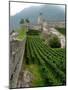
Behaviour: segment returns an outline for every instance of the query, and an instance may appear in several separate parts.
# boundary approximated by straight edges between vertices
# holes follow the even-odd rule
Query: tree
[[[28,24],[30,22],[28,18],[25,20]]]
[[[53,36],[49,41],[49,43],[50,47],[55,48],[60,48],[61,46],[61,44],[59,38],[57,36]]]
[[[30,21],[29,20],[28,18],[24,19],[23,18],[20,20],[20,24],[25,26],[25,27],[29,28],[29,25],[28,25]]]
[[[40,15],[42,15],[42,12],[40,12]]]
[[[23,24],[24,23],[24,19],[23,18],[20,20],[20,24]]]

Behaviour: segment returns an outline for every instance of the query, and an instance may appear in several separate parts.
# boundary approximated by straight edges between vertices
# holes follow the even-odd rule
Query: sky
[[[10,15],[12,16],[19,12],[25,8],[27,8],[33,6],[38,6],[42,4],[38,4],[26,3],[21,3],[11,2],[10,5]]]
[[[25,3],[15,2],[11,2],[10,5],[10,16],[13,16],[18,13],[25,8],[27,8],[33,6],[38,6],[43,4],[38,4],[34,3],[36,4],[30,3]],[[59,7],[64,8],[64,6],[62,5]]]

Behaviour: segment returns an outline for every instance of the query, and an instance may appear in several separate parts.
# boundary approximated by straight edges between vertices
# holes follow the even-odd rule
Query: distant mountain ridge
[[[28,18],[31,22],[32,23],[37,23],[37,19],[41,11],[43,17],[47,22],[50,21],[64,21],[65,19],[65,10],[60,7],[58,6],[60,5],[41,5],[39,6],[32,6],[28,8],[23,9],[22,11],[13,16],[10,16],[10,31],[13,29],[15,29],[19,27],[20,26],[19,21],[20,23],[21,18]]]

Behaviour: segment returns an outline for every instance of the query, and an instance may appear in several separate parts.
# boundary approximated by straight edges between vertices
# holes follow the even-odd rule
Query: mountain
[[[20,27],[19,21],[20,23],[21,18],[28,18],[31,22],[32,23],[37,23],[37,19],[41,11],[43,17],[47,22],[50,21],[64,21],[65,19],[65,11],[64,7],[63,9],[59,6],[61,5],[50,5],[46,4],[48,5],[33,6],[29,7],[30,8],[25,8],[21,11],[15,15],[14,16],[10,16],[10,31],[13,29],[15,29],[19,27]]]

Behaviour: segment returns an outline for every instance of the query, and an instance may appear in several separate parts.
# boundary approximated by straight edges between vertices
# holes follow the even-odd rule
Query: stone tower
[[[38,21],[37,22],[39,26],[41,31],[43,30],[43,20],[42,13],[40,13],[40,15],[38,17]]]
[[[38,17],[38,24],[42,24],[43,23],[43,19],[42,14],[41,12],[40,15]]]

